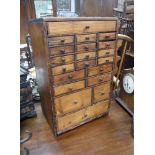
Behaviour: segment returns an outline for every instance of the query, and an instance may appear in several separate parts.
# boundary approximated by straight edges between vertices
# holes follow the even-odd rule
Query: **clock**
[[[126,93],[131,94],[134,92],[134,75],[130,73],[128,73],[124,75],[123,80],[123,88]]]

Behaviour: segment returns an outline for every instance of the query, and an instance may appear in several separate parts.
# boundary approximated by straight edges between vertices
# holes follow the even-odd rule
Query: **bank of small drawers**
[[[73,22],[61,22],[61,24],[57,24],[60,22],[48,22],[48,38],[49,62],[50,78],[52,82],[51,84],[51,88],[53,91],[53,96],[57,125],[57,133],[61,133],[82,124],[86,121],[91,120],[100,116],[107,112],[108,112],[110,100],[111,85],[115,48],[116,38],[115,25],[115,21],[83,21],[79,22],[75,21]]]

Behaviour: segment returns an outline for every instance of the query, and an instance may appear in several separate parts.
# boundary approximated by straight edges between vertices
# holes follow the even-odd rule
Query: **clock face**
[[[133,93],[134,89],[134,75],[130,73],[126,74],[125,74],[123,78],[123,87],[126,93],[130,94]]]

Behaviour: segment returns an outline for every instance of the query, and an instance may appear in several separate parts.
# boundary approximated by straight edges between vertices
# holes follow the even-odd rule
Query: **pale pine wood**
[[[99,48],[102,49],[102,48],[105,49],[109,49],[113,48],[114,50],[115,46],[115,41],[110,41],[108,42],[99,42]]]
[[[62,131],[66,129],[81,123],[82,122],[88,119],[92,119],[99,116],[101,114],[105,112],[107,112],[109,103],[109,101],[104,101],[106,102],[101,101],[94,105],[76,112],[72,114],[67,115],[63,117],[59,117],[57,118],[58,128],[59,131]]]
[[[116,34],[114,33],[99,33],[99,40],[104,40],[111,39],[115,39],[116,38]]]
[[[54,76],[53,79],[55,84],[59,84],[65,82],[69,82],[67,81],[72,82],[74,80],[78,80],[79,79],[84,78],[84,74],[85,76],[84,71],[85,70],[78,70],[80,71],[76,71],[72,72],[59,75]]]
[[[110,85],[112,84],[108,83],[105,83],[107,84],[104,84],[94,87],[94,102],[97,102],[103,100],[111,98],[110,97]]]
[[[55,101],[55,105],[57,116],[60,116],[66,113],[68,113],[79,109],[85,107],[89,105],[91,105],[91,89],[89,88],[78,92],[63,96],[63,97],[56,98]]]
[[[106,50],[98,50],[98,57],[103,57],[111,55],[115,55],[114,54],[115,49],[110,49]]]
[[[85,59],[86,60],[91,58],[95,58],[96,56],[96,52],[89,52],[85,53],[81,53],[76,55],[78,61],[79,60]]]
[[[109,57],[101,58],[98,58],[98,64],[102,64],[108,62],[113,62],[113,56]]]
[[[92,43],[86,44],[87,43],[83,44],[77,45],[77,51],[84,52],[91,51],[89,50],[94,50],[95,52],[96,47],[96,43]]]
[[[80,81],[72,83],[59,86],[55,87],[54,90],[56,96],[59,95],[66,93],[71,92],[75,90],[77,90],[83,88],[84,88],[85,84],[83,80],[81,81]]]
[[[91,34],[87,35],[77,35],[77,42],[91,42],[89,41],[95,42],[96,40],[96,34]]]
[[[66,72],[73,71],[74,69],[74,64],[67,64],[69,65],[65,65],[54,67],[53,66],[52,71],[53,75],[62,74]]]

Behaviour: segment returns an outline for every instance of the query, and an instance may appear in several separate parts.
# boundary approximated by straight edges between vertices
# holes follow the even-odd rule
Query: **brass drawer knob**
[[[69,74],[68,77],[68,79],[72,79],[73,77],[73,75]]]
[[[109,35],[105,35],[106,40],[107,39],[111,37]]]
[[[89,29],[90,27],[91,26],[86,26],[85,29]]]
[[[85,40],[89,40],[91,38],[87,37],[86,36]]]
[[[77,104],[79,102],[76,100],[72,102],[75,104]]]
[[[72,91],[74,89],[72,88],[68,88],[68,91]]]
[[[106,94],[104,92],[100,92],[101,97],[102,96]]]
[[[88,51],[90,49],[88,48],[90,47],[86,46],[85,45],[84,50]]]
[[[109,62],[109,60],[107,59],[104,61]]]
[[[89,55],[87,55],[86,54],[85,59],[89,59]]]
[[[99,68],[99,71],[102,72],[103,70],[103,68]]]
[[[104,53],[107,55],[111,53],[109,52]]]
[[[60,42],[63,43],[65,42],[65,39],[61,39]]]
[[[105,46],[108,47],[110,46],[110,43],[105,43]]]
[[[63,67],[62,70],[64,74],[66,71],[66,67]]]

